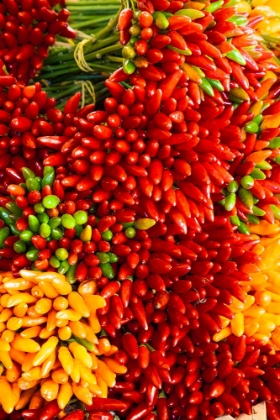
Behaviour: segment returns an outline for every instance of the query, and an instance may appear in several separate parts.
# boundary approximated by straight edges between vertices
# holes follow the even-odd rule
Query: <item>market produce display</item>
[[[278,4],[273,1],[205,0],[192,1],[146,0],[120,2],[116,0],[69,0],[65,2],[42,0],[3,0],[0,6],[0,366],[0,419],[77,420],[213,420],[223,415],[251,414],[253,405],[266,401],[269,420],[280,420],[280,259],[280,102]]]

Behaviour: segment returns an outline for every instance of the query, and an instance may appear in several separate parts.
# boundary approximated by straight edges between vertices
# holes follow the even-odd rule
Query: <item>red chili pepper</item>
[[[56,400],[55,400],[48,403],[47,404],[42,410],[41,414],[40,415],[40,420],[51,420],[56,416],[58,415],[61,410],[59,408]]]
[[[147,415],[153,411],[153,407],[150,407],[146,404],[148,403],[143,403],[138,406],[138,407],[133,409],[128,415],[127,418],[127,420],[138,420],[142,419]]]

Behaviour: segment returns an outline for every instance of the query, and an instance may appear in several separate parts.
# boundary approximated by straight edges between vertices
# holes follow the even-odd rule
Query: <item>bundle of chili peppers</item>
[[[27,57],[22,71],[17,49],[14,53],[14,73],[0,75],[0,131],[1,137],[0,176],[0,269],[11,272],[2,276],[0,359],[3,365],[1,384],[9,398],[2,398],[3,417],[52,419],[58,414],[68,420],[84,419],[83,407],[71,401],[72,393],[85,404],[90,420],[114,418],[111,412],[126,420],[186,419],[211,420],[225,414],[252,413],[252,405],[266,400],[270,420],[280,419],[279,356],[278,264],[280,205],[280,136],[278,61],[255,31],[263,16],[251,15],[235,0],[202,1],[148,0],[124,5],[102,30],[103,18],[93,21],[93,30],[78,31],[72,46],[64,41],[54,47],[40,77],[47,80],[50,93],[66,78],[65,98],[77,90],[77,85],[68,85],[78,80],[101,86],[99,72],[106,80],[98,95],[107,99],[95,105],[88,101],[79,109],[82,94],[78,93],[56,106],[55,98],[49,98],[39,83],[23,86],[36,67]],[[29,34],[26,50],[30,50],[34,22],[36,29],[45,20],[43,45],[47,44],[48,34],[74,37],[66,22],[70,16],[64,9],[56,14],[47,2],[39,3],[27,30]],[[2,10],[8,10],[6,32],[27,7],[24,1],[14,20],[13,2],[6,1]],[[99,1],[89,0],[81,2],[82,10],[103,8]],[[78,5],[71,3],[74,21]],[[112,15],[118,6],[112,1]],[[60,397],[62,387],[68,398]],[[106,0],[104,11],[111,6]]]

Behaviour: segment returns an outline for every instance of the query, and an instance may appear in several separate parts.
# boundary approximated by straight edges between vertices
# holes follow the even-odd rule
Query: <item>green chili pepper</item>
[[[237,191],[239,187],[239,186],[238,182],[235,180],[234,180],[230,182],[227,187],[228,192],[233,193]]]
[[[13,220],[10,217],[11,213],[6,209],[4,207],[0,207],[0,217],[4,222],[5,224],[9,226],[14,224]]]
[[[236,203],[236,197],[235,193],[229,193],[227,197],[225,199],[225,206],[224,206],[227,211],[230,211],[235,207]]]
[[[123,58],[128,59],[132,59],[136,56],[136,52],[132,46],[130,45],[125,45],[122,50],[122,54]]]
[[[255,197],[253,197],[253,201],[254,205],[258,203],[259,201],[260,200]]]
[[[10,231],[8,227],[3,227],[1,228],[0,229],[0,246],[1,250],[5,246],[4,241],[9,237]]]
[[[9,225],[9,227],[13,235],[15,235],[19,236],[20,232],[15,226],[16,225]]]
[[[49,224],[51,228],[52,229],[57,228],[61,223],[61,218],[59,217],[53,217],[49,219]]]
[[[110,263],[106,262],[108,263],[102,264],[100,264],[100,266],[103,276],[108,278],[109,279],[113,279],[114,277],[114,271]]]
[[[63,261],[62,261],[58,269],[58,273],[60,274],[64,274],[69,270],[70,266],[66,260],[65,260]]]
[[[252,119],[252,121],[259,125],[260,125],[261,121],[262,123],[263,116],[260,114],[258,115]]]
[[[25,180],[31,179],[35,179],[36,177],[35,173],[33,171],[26,167],[23,167],[22,170],[22,174]]]
[[[221,82],[218,80],[207,78],[207,80],[208,80],[212,87],[221,92],[225,91],[224,90],[224,88]]]
[[[264,161],[256,165],[256,169],[257,168],[264,170],[268,170],[272,169],[272,166],[266,161]]]
[[[223,199],[219,201],[218,200],[218,204],[222,205],[220,206],[225,206],[225,198]]]
[[[75,220],[77,225],[84,225],[88,220],[88,216],[86,212],[81,210],[74,212],[73,216]]]
[[[67,259],[69,255],[68,251],[64,248],[59,248],[55,251],[55,255],[56,257],[59,261],[63,261],[67,260]]]
[[[252,209],[253,207],[253,197],[252,193],[248,190],[244,188],[240,187],[238,191],[238,195],[243,204],[245,204],[245,205],[248,209]]]
[[[34,249],[36,250],[30,249],[32,250],[27,251],[26,256],[29,261],[31,261],[35,262],[38,258],[39,250]]]
[[[135,237],[136,233],[136,231],[133,227],[129,227],[125,229],[125,232],[124,232],[127,237],[127,238],[131,239]]]
[[[249,133],[257,133],[259,129],[259,125],[256,123],[252,121],[251,121],[247,123],[246,122],[244,129],[245,127],[245,131]]]
[[[51,229],[51,238],[55,240],[59,240],[62,239],[63,235],[63,234],[62,230],[58,228],[53,228],[55,229]]]
[[[89,341],[85,339],[80,338],[76,336],[74,336],[76,342],[84,347],[88,350],[92,352],[93,351],[94,351],[95,346]]]
[[[49,261],[50,266],[51,264],[51,267],[55,268],[59,268],[60,264],[60,262],[54,255],[52,256],[51,257]]]
[[[131,61],[132,60],[127,59],[125,61],[124,59],[123,65],[123,69],[124,73],[128,74],[129,75],[133,74],[135,72],[136,68],[135,64]]]
[[[40,223],[37,217],[33,215],[29,215],[28,218],[28,222],[29,228],[32,232],[37,233],[39,231]]]
[[[76,281],[76,277],[75,275],[77,264],[70,266],[66,274],[67,281],[71,284],[74,284]]]
[[[98,258],[100,262],[100,263],[104,264],[109,262],[110,260],[110,258],[107,253],[101,252],[97,252],[96,255]]]
[[[199,86],[204,92],[210,96],[212,96],[213,98],[214,94],[215,96],[214,91],[210,83],[207,78],[204,78],[203,77],[202,82]]]
[[[116,263],[118,260],[118,258],[116,254],[109,252],[107,254],[109,258],[109,262],[112,263]]]
[[[265,215],[266,213],[265,211],[261,209],[256,206],[253,206],[253,215],[256,216],[261,216],[261,217]]]
[[[12,213],[16,216],[21,217],[22,215],[22,210],[18,207],[16,203],[11,201],[12,202],[8,202],[5,207]]]
[[[160,12],[154,12],[153,15],[153,19],[154,17],[155,24],[158,28],[163,29],[163,30],[168,28],[169,24],[167,17],[162,13]]]
[[[240,53],[238,49],[234,49],[225,54],[227,58],[231,59],[231,60],[236,62],[241,65],[246,65],[246,61],[242,54]]]
[[[53,171],[46,174],[42,180],[42,188],[44,188],[46,186],[52,186],[55,179],[55,172],[53,169]]]
[[[238,231],[241,233],[248,235],[250,235],[250,232],[246,224],[247,223],[245,223],[241,221],[240,220],[240,225],[238,227]]]
[[[272,149],[278,149],[280,146],[280,137],[276,137],[270,141],[268,147]]]
[[[49,216],[45,213],[41,213],[43,214],[37,214],[37,217],[41,224],[42,223],[48,223],[49,221]]]
[[[205,10],[209,12],[209,13],[213,13],[214,12],[223,6],[224,2],[224,0],[219,0],[217,1],[212,3],[207,7],[203,10]]]
[[[246,26],[248,23],[248,21],[246,17],[241,15],[236,15],[231,17],[227,20],[229,21],[236,24],[238,26]]]
[[[26,186],[29,192],[34,191],[39,191],[41,190],[41,186],[37,178],[30,178],[26,180]]]
[[[128,222],[126,223],[122,223],[123,228],[125,229],[129,227],[133,227],[135,222]]]
[[[134,43],[138,40],[137,39],[136,37],[138,37],[141,31],[141,27],[137,24],[133,24],[129,29],[129,32],[132,37],[131,39],[130,37],[130,42],[132,38],[136,40]]]
[[[73,216],[69,214],[63,214],[61,218],[61,222],[62,226],[66,228],[67,229],[71,229],[75,227],[76,226],[76,222]]]
[[[132,36],[129,41],[128,45],[131,45],[133,48],[135,44],[138,40],[139,39],[135,37],[137,36]],[[139,34],[141,32],[141,28],[140,30]]]
[[[58,197],[54,195],[49,195],[44,197],[42,203],[44,207],[48,209],[52,209],[56,208],[60,201]]]
[[[248,222],[254,224],[259,224],[260,222],[259,218],[256,216],[249,214],[248,216],[247,214]]]
[[[113,237],[113,234],[111,230],[107,230],[107,231],[102,233],[101,235],[103,240],[107,241],[111,241]]]
[[[21,254],[25,252],[26,250],[26,245],[24,241],[18,240],[20,241],[15,242],[13,247],[14,251],[18,253],[19,254]]]
[[[247,176],[242,177],[240,182],[243,188],[247,189],[251,189],[254,185],[254,179],[249,175],[245,175]]]
[[[42,223],[39,229],[39,233],[41,237],[46,238],[50,236],[51,234],[51,230],[50,226],[46,223]]]
[[[280,208],[275,205],[271,204],[273,205],[270,205],[270,207],[273,213],[275,218],[278,220],[280,220]]]
[[[76,225],[75,229],[76,231],[76,236],[77,236],[79,237],[83,231],[84,230],[83,226],[79,225]]]
[[[31,230],[25,230],[21,232],[20,233],[19,237],[21,241],[28,242],[30,242],[34,234]]]
[[[34,211],[38,214],[44,213],[45,211],[45,207],[41,204],[43,203],[36,203],[33,208],[34,208]]]
[[[168,45],[167,48],[176,52],[179,54],[183,55],[188,56],[192,55],[192,53],[190,49],[185,49],[183,50],[170,45]]]
[[[266,179],[266,175],[261,170],[257,168],[254,168],[250,175],[251,177],[255,179],[260,180]]]
[[[55,171],[54,167],[50,166],[44,166],[43,173],[43,177],[50,173],[56,172]]]
[[[201,18],[205,16],[206,15],[202,12],[198,10],[194,9],[181,9],[175,13],[175,15],[186,16],[192,19],[192,20]]]

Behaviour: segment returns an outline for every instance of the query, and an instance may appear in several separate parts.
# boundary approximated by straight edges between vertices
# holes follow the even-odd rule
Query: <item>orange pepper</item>
[[[40,349],[40,345],[32,339],[30,339],[24,338],[17,334],[16,335],[11,345],[17,350],[23,351],[29,353],[37,353]]]
[[[29,404],[29,409],[37,409],[42,407],[44,402],[44,400],[41,395],[40,392],[41,391],[36,391],[32,397]]]
[[[6,372],[6,376],[7,380],[11,383],[17,381],[19,378],[21,374],[21,366],[17,363],[13,363],[13,365],[11,369],[7,369]]]
[[[13,313],[15,317],[21,318],[25,316],[27,312],[28,306],[26,303],[22,303],[18,305],[16,305],[13,309]]]
[[[13,412],[14,408],[14,401],[13,394],[11,386],[8,381],[4,378],[0,376],[0,390],[1,388],[0,397],[0,402],[5,412],[9,414]]]
[[[4,351],[0,351],[0,360],[6,369],[12,369],[13,367],[13,362],[10,356],[9,352]]]
[[[57,369],[52,371],[52,375],[51,376],[54,382],[59,383],[57,384],[62,384],[67,383],[69,378],[68,375],[63,368],[59,368]]]
[[[106,364],[102,361],[98,359],[98,367],[96,371],[96,372],[103,380],[108,386],[108,387],[112,388],[115,386],[116,380],[116,374],[112,372]]]
[[[92,405],[92,396],[88,388],[84,388],[74,383],[73,382],[72,387],[73,392],[77,399],[84,403],[88,405]]]
[[[51,379],[47,379],[41,386],[41,387],[40,391],[42,396],[45,400],[49,402],[55,400],[57,397],[59,389],[59,384],[58,384]]]
[[[81,315],[81,317],[83,317],[88,318],[90,315],[90,311],[86,304],[86,298],[89,296],[87,296],[83,299],[84,298],[78,294],[80,293],[75,292],[71,292],[68,296],[68,301],[70,306],[73,310]],[[97,296],[91,296],[93,298]]]
[[[21,331],[20,335],[25,338],[34,338],[38,337],[42,328],[39,326],[35,326],[33,327],[27,328],[22,331]]]
[[[73,322],[75,321],[69,321],[69,323],[68,324],[73,334],[79,338],[86,338],[87,335],[86,330],[84,326],[84,324],[79,321]]]
[[[41,376],[42,378],[46,378],[54,367],[56,362],[56,352],[53,352],[44,362],[41,368]]]
[[[48,298],[42,298],[38,300],[35,306],[35,310],[39,315],[43,315],[49,313],[49,312],[52,308],[52,300]]]
[[[41,379],[41,368],[39,367],[35,367],[28,371],[24,372],[23,371],[22,378],[27,381],[32,381]]]
[[[21,394],[19,402],[16,404],[15,408],[16,410],[20,410],[24,408],[30,401],[32,397],[36,390],[35,387],[34,387],[25,391]]]
[[[61,296],[58,296],[53,302],[53,308],[57,311],[63,310],[67,309],[69,305],[68,301],[65,297]]]
[[[39,287],[47,298],[54,299],[59,296],[59,294],[52,284],[46,281],[40,281],[38,285]]]
[[[72,334],[72,332],[69,326],[65,326],[65,327],[58,328],[58,336],[60,340],[65,341],[69,340],[71,338]]]

